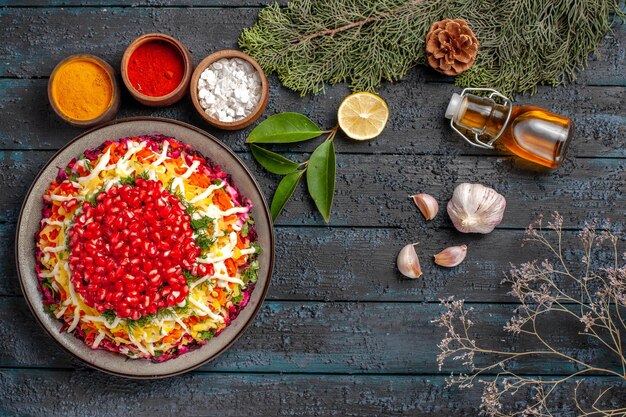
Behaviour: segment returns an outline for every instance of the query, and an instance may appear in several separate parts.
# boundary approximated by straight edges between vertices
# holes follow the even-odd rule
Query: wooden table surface
[[[301,185],[277,223],[277,266],[267,299],[254,323],[228,352],[194,372],[161,381],[131,381],[93,371],[64,352],[41,330],[28,309],[18,286],[13,250],[16,220],[22,200],[37,172],[57,149],[82,131],[63,124],[48,106],[46,92],[47,78],[55,64],[71,53],[96,53],[118,68],[124,48],[139,34],[158,31],[174,35],[188,46],[196,62],[216,50],[235,47],[241,29],[253,25],[260,8],[257,0],[166,0],[130,5],[120,0],[1,0],[0,15],[0,255],[4,260],[0,265],[0,415],[62,416],[162,416],[175,415],[265,416],[478,415],[481,386],[462,391],[445,388],[445,377],[452,371],[464,370],[456,364],[439,373],[435,358],[442,331],[430,322],[442,311],[437,299],[454,295],[473,305],[480,317],[474,334],[484,342],[510,349],[528,349],[527,343],[504,335],[501,329],[516,305],[501,281],[511,262],[518,263],[545,255],[532,246],[519,250],[524,228],[539,214],[560,210],[569,229],[565,240],[574,241],[582,219],[595,216],[626,222],[626,30],[623,25],[605,39],[575,83],[562,88],[540,87],[536,95],[517,97],[520,103],[537,105],[571,117],[577,123],[577,133],[564,167],[552,172],[537,172],[513,157],[468,146],[447,127],[443,112],[452,93],[459,90],[449,80],[421,67],[414,69],[400,82],[385,85],[377,91],[389,104],[391,115],[386,131],[375,141],[354,144],[343,137],[336,138],[338,170],[335,202],[330,226],[326,226]],[[426,224],[407,195],[422,191],[434,195],[444,207],[457,183],[476,182],[495,187],[509,202],[503,223],[487,236],[468,236],[455,232],[446,214]],[[211,132],[235,150],[256,176],[269,199],[279,178],[262,170],[251,158],[244,141],[249,129],[238,132],[217,132],[200,119],[188,98],[171,108],[155,109],[141,106],[125,92],[119,117],[153,115],[185,121]],[[325,95],[304,97],[282,88],[276,78],[270,77],[271,96],[266,115],[284,111],[300,111],[328,129],[334,125],[336,108],[348,92],[345,84],[328,89]],[[395,255],[404,244],[419,241],[425,273],[419,280],[404,280],[395,269]],[[574,331],[561,330],[552,342],[578,357],[602,359],[606,353],[596,344],[583,343]],[[468,243],[469,258],[457,268],[445,270],[433,266],[429,256],[446,246]],[[519,363],[521,373],[530,375],[563,375],[574,369],[569,363],[544,361]],[[557,393],[558,415],[570,415],[572,383]],[[585,394],[595,394],[617,381],[598,375],[585,385]],[[315,143],[288,146],[290,158],[305,160]],[[626,396],[626,386],[617,387],[617,398]]]

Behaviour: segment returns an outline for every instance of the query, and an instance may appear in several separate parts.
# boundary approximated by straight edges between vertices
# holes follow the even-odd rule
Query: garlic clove
[[[506,201],[504,197],[491,188],[478,184],[463,183],[457,186],[450,201],[448,202],[447,211],[456,229],[464,233],[479,233],[486,234],[491,232],[502,220],[506,206]]]
[[[411,244],[404,246],[398,255],[397,260],[397,266],[399,270],[405,277],[414,279],[420,277],[422,274],[420,263],[414,247],[417,243]]]
[[[417,195],[410,196],[426,220],[430,220],[434,219],[437,214],[439,210],[439,206],[435,198],[428,194],[415,194]]]
[[[453,267],[459,265],[465,258],[467,254],[467,245],[462,245],[458,246],[449,247],[440,252],[434,256],[436,264],[445,267]]]

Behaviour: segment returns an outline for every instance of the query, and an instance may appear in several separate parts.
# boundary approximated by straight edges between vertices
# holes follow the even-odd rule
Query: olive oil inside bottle
[[[552,168],[557,168],[563,161],[574,131],[574,124],[572,120],[565,117],[534,106],[514,106],[508,119],[508,107],[497,103],[490,99],[480,97],[470,94],[465,94],[454,116],[454,121],[460,127],[469,131],[468,133],[493,138],[497,136],[504,126],[502,133],[495,143],[506,148],[511,152],[527,160]]]

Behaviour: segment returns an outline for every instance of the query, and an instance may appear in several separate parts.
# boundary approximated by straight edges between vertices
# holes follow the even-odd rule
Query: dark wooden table
[[[40,329],[26,306],[17,282],[13,249],[16,218],[26,191],[38,171],[57,149],[81,132],[58,121],[46,101],[47,78],[55,64],[70,53],[94,53],[118,67],[123,50],[139,34],[157,31],[171,34],[187,44],[196,62],[215,50],[234,47],[242,28],[254,24],[259,8],[258,0],[167,0],[129,5],[120,0],[1,0],[0,19],[0,257],[0,415],[62,416],[161,416],[176,415],[263,416],[477,415],[481,386],[462,391],[445,388],[445,375],[463,368],[455,365],[440,373],[435,360],[442,331],[430,322],[441,310],[437,299],[453,295],[472,304],[480,315],[475,337],[507,349],[524,348],[500,330],[515,307],[501,280],[509,265],[545,255],[531,247],[519,250],[524,228],[541,212],[561,211],[569,229],[565,240],[573,241],[582,219],[595,216],[626,222],[626,31],[623,26],[607,37],[575,84],[560,88],[540,87],[536,95],[519,97],[519,102],[541,106],[574,118],[578,131],[567,162],[555,172],[536,172],[510,156],[469,147],[450,131],[442,115],[451,94],[459,90],[447,79],[419,67],[398,83],[385,85],[378,91],[390,105],[391,117],[386,131],[376,140],[360,144],[337,138],[338,166],[337,190],[331,223],[326,226],[301,186],[277,223],[277,266],[269,294],[255,322],[227,353],[196,371],[178,377],[156,381],[129,381],[91,370],[64,352]],[[460,182],[477,182],[492,186],[506,196],[508,205],[504,222],[489,236],[467,236],[456,233],[445,214],[426,224],[407,195],[424,191],[436,196],[443,205]],[[125,93],[119,116],[155,115],[185,121],[210,131],[235,150],[254,173],[270,198],[279,178],[265,172],[252,160],[243,140],[250,129],[233,133],[213,130],[200,119],[187,98],[172,108],[154,109],[141,106]],[[304,97],[283,88],[273,76],[268,115],[283,111],[301,111],[326,128],[335,125],[335,110],[348,91],[345,85],[329,88],[326,95]],[[404,244],[419,241],[425,273],[421,280],[404,280],[395,269],[395,255]],[[434,267],[429,256],[448,245],[468,243],[470,254],[466,262],[451,271]],[[552,341],[577,356],[603,358],[600,346],[584,343],[572,331]],[[573,367],[561,362],[536,361],[522,365],[520,373],[532,375],[564,375]],[[572,383],[557,394],[560,415],[570,415]],[[589,396],[617,381],[599,375],[585,386]],[[289,147],[289,156],[302,161],[314,147],[311,142]],[[623,384],[616,395],[626,396]]]

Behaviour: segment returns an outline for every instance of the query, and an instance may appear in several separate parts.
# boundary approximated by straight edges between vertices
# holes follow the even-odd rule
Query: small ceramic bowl
[[[121,63],[121,73],[124,84],[134,98],[143,104],[148,106],[159,107],[168,106],[177,102],[186,94],[192,71],[192,59],[189,50],[179,41],[171,36],[159,33],[151,33],[140,36],[136,39],[128,46],[123,55]],[[179,53],[184,65],[184,70],[183,77],[179,85],[171,92],[163,96],[151,96],[143,94],[134,87],[130,81],[127,70],[130,59],[133,53],[139,46],[149,42],[153,42],[158,41],[165,42],[173,46]]]
[[[247,127],[256,121],[263,113],[267,106],[269,98],[269,84],[265,74],[257,62],[250,56],[242,52],[235,50],[221,50],[210,55],[203,59],[197,66],[191,78],[190,87],[190,93],[192,100],[194,106],[203,119],[215,127],[226,130],[238,130]],[[225,58],[231,59],[234,58],[239,58],[246,61],[252,65],[259,74],[261,81],[261,96],[257,105],[251,113],[244,118],[231,122],[223,122],[209,116],[205,111],[200,104],[198,94],[198,82],[203,71],[209,66],[215,62]]]
[[[72,126],[85,128],[94,126],[108,121],[114,118],[119,109],[120,103],[120,91],[116,76],[115,70],[105,61],[97,56],[86,54],[78,54],[69,56],[58,63],[51,73],[48,84],[47,91],[49,101],[52,108],[60,118]],[[111,101],[106,109],[98,116],[92,119],[86,120],[75,119],[63,113],[61,109],[54,98],[53,89],[53,85],[59,69],[65,64],[74,60],[80,60],[91,61],[103,69],[107,74],[111,82],[113,95]]]

